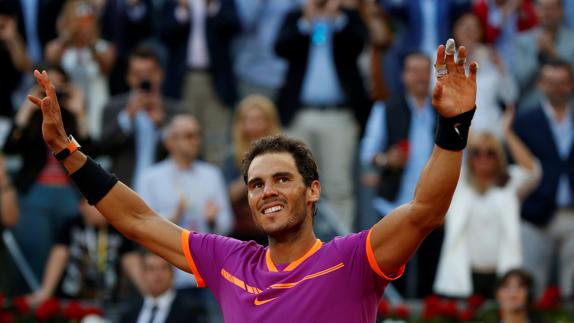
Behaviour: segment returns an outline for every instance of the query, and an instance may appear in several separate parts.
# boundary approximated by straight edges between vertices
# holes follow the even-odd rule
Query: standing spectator
[[[538,0],[536,8],[539,21],[539,27],[518,36],[516,40],[513,52],[512,64],[511,69],[518,83],[520,91],[520,104],[522,108],[531,108],[539,103],[540,97],[540,93],[536,90],[537,79],[540,68],[546,61],[560,59],[567,61],[572,69],[574,66],[574,31],[568,28],[564,23],[564,18],[563,1],[559,0]]]
[[[574,78],[570,63],[562,61],[550,61],[542,64],[538,85],[543,96],[535,108],[518,116],[515,125],[515,132],[541,162],[543,175],[540,185],[527,197],[522,208],[522,239],[524,247],[524,267],[535,276],[536,291],[540,293],[548,282],[553,256],[556,252],[559,256],[558,268],[559,272],[558,281],[564,296],[571,297],[574,290],[574,233],[574,172],[574,112],[574,106],[572,100],[572,94],[574,90]]]
[[[234,68],[238,83],[239,94],[242,99],[251,94],[264,95],[272,100],[276,99],[278,90],[283,83],[287,66],[286,62],[279,58],[274,51],[274,45],[285,15],[291,10],[299,6],[303,0],[235,0],[242,31],[237,37],[235,41],[236,50],[234,62]]]
[[[473,131],[488,131],[502,137],[502,108],[509,108],[514,105],[518,98],[518,87],[498,52],[494,48],[484,44],[482,40],[483,36],[483,29],[477,17],[474,13],[470,12],[459,16],[455,22],[453,29],[453,34],[454,38],[458,44],[466,47],[468,54],[468,58],[477,61],[480,66],[480,70],[477,74],[477,111],[473,119]]]
[[[18,197],[15,189],[12,185],[9,176],[6,172],[4,156],[0,156],[0,236],[3,235],[4,230],[15,226],[18,221],[19,216]],[[0,289],[5,295],[12,296],[12,286],[16,272],[15,265],[4,244],[4,240],[0,237],[0,262],[3,266],[0,266]]]
[[[451,32],[455,18],[462,12],[470,10],[472,0],[451,0],[447,1],[433,0],[379,0],[390,17],[394,18],[394,22],[398,23],[399,27],[395,37],[394,44],[385,56],[384,68],[386,81],[392,92],[402,90],[400,77],[402,69],[401,60],[408,52],[420,51],[433,58],[438,44],[445,43]]]
[[[205,130],[204,136],[203,157],[208,161],[222,166],[228,140],[231,117],[231,110],[237,98],[237,92],[231,56],[231,43],[233,38],[241,28],[235,7],[235,0],[167,0],[164,7],[161,37],[168,50],[167,81],[163,90],[169,97],[183,98]]]
[[[527,272],[521,269],[513,269],[504,274],[499,280],[496,285],[496,299],[499,305],[499,309],[500,319],[497,323],[520,323],[524,322],[535,323],[540,323],[541,321],[532,311],[532,306],[534,289],[532,276]]]
[[[113,97],[104,109],[104,127],[101,140],[102,151],[110,156],[112,160],[112,169],[119,178],[129,186],[134,187],[142,171],[164,157],[166,153],[161,144],[160,135],[161,129],[165,123],[169,122],[174,115],[186,110],[181,102],[163,97],[160,92],[161,85],[164,78],[164,73],[158,56],[155,52],[144,47],[135,49],[130,56],[126,78],[130,91],[126,93]]]
[[[140,291],[144,291],[141,268],[137,253],[134,249],[134,245],[111,226],[94,206],[90,206],[86,200],[82,199],[80,203],[80,215],[68,220],[60,229],[57,238],[56,244],[52,247],[43,277],[41,287],[28,297],[33,306],[41,304],[46,300],[54,296],[71,299],[101,302],[117,302],[121,275],[121,270],[125,271],[130,279]]]
[[[444,242],[434,287],[435,292],[449,297],[467,297],[478,294],[486,298],[494,298],[494,289],[497,278],[511,269],[522,265],[522,251],[520,233],[520,201],[535,188],[541,176],[540,166],[535,160],[532,154],[511,129],[514,110],[508,109],[504,118],[504,136],[512,157],[518,165],[508,166],[502,145],[494,134],[486,132],[475,133],[469,141],[465,172],[459,182],[446,218]]]
[[[243,99],[239,104],[236,112],[232,129],[233,133],[233,145],[232,150],[226,159],[223,170],[231,203],[235,218],[235,227],[231,236],[237,239],[246,241],[253,240],[263,245],[267,245],[267,237],[255,223],[250,210],[247,197],[247,188],[240,170],[243,157],[253,142],[258,139],[267,136],[279,134],[280,130],[280,124],[277,112],[275,106],[268,98],[258,95],[250,95]]]
[[[483,34],[485,43],[496,47],[502,55],[509,63],[512,56],[512,43],[519,32],[523,32],[536,26],[537,22],[537,16],[535,11],[535,7],[531,0],[477,0],[472,9],[479,19],[484,31]]]
[[[144,252],[141,257],[141,261],[143,266],[143,281],[146,291],[144,298],[132,303],[128,309],[123,315],[120,322],[133,323],[201,323],[208,322],[205,309],[189,302],[174,290],[173,285],[173,267],[166,261],[160,257],[152,253]]]
[[[109,82],[111,95],[123,93],[129,90],[125,77],[130,53],[141,44],[141,42],[150,38],[153,32],[152,27],[152,17],[153,13],[152,0],[106,0],[101,13],[100,20],[102,32],[102,38],[113,44],[116,49],[116,61],[109,75]]]
[[[201,143],[201,129],[196,119],[189,115],[176,115],[165,129],[164,142],[169,154],[168,158],[148,168],[142,173],[141,180],[135,189],[149,205],[160,214],[180,226],[196,232],[212,232],[224,235],[230,233],[233,227],[233,219],[226,188],[221,171],[216,167],[207,163],[197,160]],[[194,287],[195,283],[193,277],[181,270],[177,270],[175,284],[178,289]]]
[[[14,112],[12,101],[12,95],[17,88],[24,73],[30,71],[32,66],[32,62],[26,50],[25,44],[22,37],[17,28],[17,14],[13,8],[5,1],[0,1],[0,69],[3,73],[0,73],[0,118],[10,121]]]
[[[376,102],[369,117],[365,134],[361,142],[360,158],[366,169],[371,168],[373,172],[379,172],[377,194],[372,203],[379,216],[384,217],[396,208],[413,198],[418,179],[434,147],[435,121],[436,115],[432,107],[429,93],[431,73],[431,60],[422,52],[414,52],[405,57],[402,78],[406,92],[392,97],[388,100]],[[442,241],[442,231],[435,231],[423,242],[417,254],[417,271],[407,271],[407,276],[401,281],[407,293],[411,294],[410,285],[417,285],[418,290],[411,292],[423,297],[431,292]],[[419,275],[418,284],[412,283],[414,275]]]
[[[19,155],[22,161],[22,165],[14,179],[14,184],[19,193],[19,200],[21,211],[21,218],[14,230],[15,236],[34,273],[38,278],[42,277],[44,266],[59,227],[69,218],[77,214],[78,194],[64,169],[47,148],[43,141],[40,126],[42,122],[42,112],[27,100],[22,103],[15,118],[14,125],[9,134],[4,149],[6,154]],[[59,88],[58,94],[60,99],[62,117],[67,123],[67,130],[82,144],[84,150],[90,149],[88,132],[84,106],[84,97],[82,91],[72,85],[67,75],[61,67],[53,66],[47,68],[55,85]],[[32,89],[31,93],[35,94],[42,90],[37,86]]]
[[[102,39],[99,33],[96,14],[92,5],[87,0],[71,0],[66,3],[58,20],[58,38],[49,42],[46,48],[46,62],[62,65],[75,85],[82,89],[86,96],[86,105],[90,134],[94,138],[99,138],[102,130],[102,121],[103,109],[109,98],[109,87],[107,77],[113,66],[115,59],[115,50],[112,44]]]
[[[276,52],[287,61],[289,66],[285,82],[279,94],[278,103],[281,121],[290,127],[289,131],[309,144],[323,173],[322,189],[327,201],[333,208],[341,223],[349,229],[354,225],[354,210],[352,171],[357,139],[360,125],[364,123],[368,115],[369,103],[358,67],[357,60],[366,42],[367,32],[358,12],[340,8],[339,0],[320,1],[316,0],[308,0],[303,8],[290,12],[285,19],[276,43]]]

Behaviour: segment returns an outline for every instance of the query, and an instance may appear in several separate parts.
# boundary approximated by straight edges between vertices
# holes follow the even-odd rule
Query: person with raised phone
[[[310,151],[302,142],[282,136],[266,137],[255,142],[245,156],[242,171],[248,190],[248,200],[255,221],[268,236],[269,248],[250,242],[244,242],[221,236],[188,231],[159,216],[135,193],[81,152],[73,139],[67,136],[62,123],[55,89],[47,73],[35,71],[34,75],[47,94],[45,98],[29,96],[29,100],[42,109],[43,117],[42,132],[46,143],[62,163],[88,202],[95,205],[111,224],[124,234],[179,268],[195,275],[199,287],[210,287],[221,307],[226,322],[375,322],[378,301],[388,283],[402,274],[405,264],[414,253],[421,242],[433,230],[442,225],[459,177],[462,156],[475,107],[477,63],[470,63],[468,76],[465,70],[467,52],[464,47],[459,47],[456,61],[454,40],[437,48],[435,68],[437,80],[431,101],[439,116],[434,150],[420,178],[414,199],[396,209],[368,230],[338,238],[326,243],[317,239],[313,230],[313,216],[322,191],[318,171]]]

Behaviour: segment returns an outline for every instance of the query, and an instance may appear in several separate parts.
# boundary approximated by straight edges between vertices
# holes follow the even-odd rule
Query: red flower
[[[546,289],[538,302],[538,307],[541,309],[545,310],[552,309],[558,306],[561,302],[561,295],[559,287],[555,285],[553,285],[546,288]]]
[[[85,307],[83,311],[83,316],[94,315],[100,316],[103,317],[103,310],[100,308],[96,306],[92,306],[88,307]]]
[[[381,299],[378,305],[378,312],[380,316],[384,317],[388,316],[390,310],[390,306],[389,302],[385,299]]]
[[[60,313],[60,306],[59,301],[55,298],[50,298],[41,304],[36,310],[36,316],[40,321],[44,321],[55,317]]]
[[[433,319],[440,313],[441,301],[439,297],[435,295],[430,295],[426,297],[424,301],[424,305],[422,315],[423,319],[427,320],[431,320]]]
[[[409,318],[410,314],[410,311],[408,307],[404,304],[400,304],[394,308],[393,314],[398,317],[401,318],[405,319]]]
[[[470,321],[474,316],[474,309],[469,307],[465,310],[461,312],[458,318],[461,321]]]
[[[458,305],[456,300],[445,300],[440,308],[441,310],[441,314],[447,317],[454,318],[458,317],[459,312],[458,309]]]
[[[69,301],[63,310],[63,314],[66,319],[71,320],[75,320],[79,321],[85,314],[84,315],[84,310],[81,305],[78,301]]]
[[[480,307],[484,304],[485,300],[486,299],[482,296],[477,294],[473,295],[468,299],[468,302],[469,308],[476,309]]]
[[[14,306],[19,314],[24,314],[30,311],[30,307],[27,300],[25,296],[21,296],[19,297],[14,298],[13,303]]]
[[[13,314],[8,312],[3,312],[5,313],[0,313],[0,323],[13,323],[14,321],[14,316]]]

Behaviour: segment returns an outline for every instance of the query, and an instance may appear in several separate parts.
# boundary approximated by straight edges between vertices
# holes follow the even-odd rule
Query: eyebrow
[[[291,178],[294,177],[293,173],[289,172],[277,172],[272,175],[273,178],[282,177],[287,177]],[[247,182],[247,185],[249,185],[255,182],[261,181],[261,178],[259,177],[255,177]]]

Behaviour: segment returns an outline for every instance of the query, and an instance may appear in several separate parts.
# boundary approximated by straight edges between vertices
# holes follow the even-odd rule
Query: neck
[[[556,118],[559,122],[563,121],[565,117],[566,117],[568,104],[566,103],[552,104],[551,102],[552,108],[553,110]]]
[[[171,158],[175,164],[178,169],[188,169],[192,165],[193,161],[188,159],[175,156],[172,155]]]
[[[275,235],[268,237],[269,241],[269,246],[271,258],[275,264],[284,264],[292,262],[300,258],[308,252],[316,242],[316,237],[312,229],[312,225],[310,226],[303,224],[303,227],[293,233],[287,234],[280,236]]]
[[[502,316],[503,320],[501,320],[505,323],[523,323],[528,322],[527,319],[528,319],[527,312],[522,310],[516,311],[507,310],[502,312]]]
[[[491,177],[487,176],[475,176],[475,182],[478,190],[482,193],[484,193],[487,189],[491,187],[493,183],[493,179]]]
[[[427,97],[426,92],[425,94],[421,94],[419,95],[413,94],[412,97],[416,106],[417,109],[422,110],[425,108]]]

